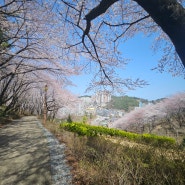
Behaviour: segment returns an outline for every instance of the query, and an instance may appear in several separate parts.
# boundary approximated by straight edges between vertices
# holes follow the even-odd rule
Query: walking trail
[[[59,176],[57,180],[55,173],[53,174],[51,157],[51,147],[48,143],[48,135],[44,134],[43,129],[37,118],[32,116],[27,117],[23,117],[22,119],[14,121],[11,123],[0,129],[0,185],[51,185],[53,184],[68,185],[67,181],[64,182],[60,181]],[[51,143],[56,143],[57,141],[53,142],[53,139]],[[60,158],[56,158],[60,161]],[[54,174],[55,175],[54,180],[53,178]],[[57,164],[54,163],[56,167]],[[62,149],[64,150],[64,146]]]

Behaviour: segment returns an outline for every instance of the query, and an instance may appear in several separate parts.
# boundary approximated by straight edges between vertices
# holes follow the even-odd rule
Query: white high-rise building
[[[111,101],[111,95],[109,91],[98,91],[95,95],[94,97],[95,101],[97,104],[97,105],[101,106],[105,106],[107,103]]]

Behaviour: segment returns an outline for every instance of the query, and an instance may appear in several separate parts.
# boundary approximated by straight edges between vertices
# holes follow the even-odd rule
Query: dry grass
[[[183,160],[181,161],[185,160],[185,154],[183,150],[177,150],[177,148],[173,147],[175,148],[161,148],[161,147],[159,148],[155,147],[145,144],[138,143],[131,141],[129,141],[125,139],[124,140],[120,138],[112,137],[106,137],[108,136],[104,137],[105,139],[110,141],[114,143],[119,143],[121,145],[131,148],[135,148],[135,147],[145,151],[150,150],[154,151],[153,152],[153,155],[163,156],[164,155],[166,156],[164,157],[170,160]]]
[[[173,150],[175,152],[170,154],[175,157],[170,158],[166,157],[169,150],[167,149],[161,149],[157,148],[157,151],[160,152],[160,155],[155,155],[156,149],[155,147],[150,147],[143,149],[144,146],[140,147],[136,143],[122,140],[117,142],[115,138],[104,138],[103,136],[95,137],[89,137],[83,136],[80,137],[76,134],[61,130],[57,124],[46,123],[48,124],[44,125],[53,133],[54,133],[60,142],[66,143],[67,147],[66,153],[67,159],[69,163],[73,168],[72,172],[73,174],[73,184],[80,185],[151,185],[149,184],[155,185],[176,184],[181,185],[185,185],[185,158],[182,151],[177,149]]]

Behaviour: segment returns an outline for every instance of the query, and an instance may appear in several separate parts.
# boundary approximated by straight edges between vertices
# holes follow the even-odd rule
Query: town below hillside
[[[81,121],[86,122],[92,125],[103,126],[140,133],[147,133],[160,135],[164,135],[172,137],[180,138],[182,139],[185,134],[185,93],[180,93],[168,98],[164,98],[153,101],[136,97],[122,96],[112,96],[109,92],[105,91],[101,91],[92,96],[86,96],[88,95],[78,97],[78,100],[72,108],[68,109],[61,109],[59,112],[61,117],[62,116],[70,115],[74,121]]]
[[[154,101],[148,101],[147,99],[137,98],[139,97],[119,96],[115,96],[111,95],[108,91],[100,91],[95,94],[91,96],[87,95],[81,96],[78,97],[78,99],[73,107],[69,108],[63,108],[59,110],[58,117],[60,118],[70,114],[70,116],[75,117],[81,117],[86,116],[91,124],[96,125],[110,126],[114,121],[122,117],[127,113],[138,108],[144,107],[145,106],[149,104],[154,104],[162,100],[162,99]]]

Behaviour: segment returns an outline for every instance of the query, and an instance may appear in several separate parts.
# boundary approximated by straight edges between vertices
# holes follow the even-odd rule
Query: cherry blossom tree
[[[169,98],[164,100],[163,103],[164,108],[166,113],[166,117],[169,122],[170,122],[172,127],[174,128],[177,127],[177,128],[180,127],[180,128],[185,125],[185,93],[179,93]]]
[[[62,49],[63,38],[65,37],[65,33],[62,34],[58,31],[61,25],[56,16],[56,14],[52,14],[51,9],[48,4],[44,4],[40,5],[36,0],[33,1],[9,1],[12,2],[1,7],[2,11],[2,16],[6,16],[9,17],[2,21],[3,25],[2,29],[5,30],[5,34],[7,39],[6,42],[8,46],[1,50],[0,55],[4,57],[0,65],[0,69],[6,69],[6,71],[9,71],[8,74],[4,75],[1,79],[7,75],[11,75],[13,68],[18,65],[25,69],[20,72],[25,73],[36,70],[50,70],[58,75],[64,76],[70,73],[77,73],[78,68],[71,64],[72,58],[77,56],[67,55]]]
[[[32,92],[30,89],[31,84],[38,84],[38,93],[44,84],[50,85],[51,92],[48,101],[48,109],[52,110],[52,115],[61,106],[57,103],[60,97],[56,95],[58,87],[48,81],[58,83],[61,89],[71,82],[67,79],[71,75],[77,74],[82,70],[86,70],[89,72],[94,72],[94,77],[90,86],[96,89],[109,86],[111,90],[121,91],[125,87],[131,89],[148,84],[140,79],[133,80],[129,78],[122,79],[115,73],[116,69],[124,69],[127,63],[119,49],[119,44],[141,32],[154,38],[154,49],[157,49],[160,44],[164,54],[157,68],[161,71],[167,69],[175,75],[184,74],[184,22],[184,1],[170,0],[153,0],[147,1],[133,0],[135,1],[113,0],[89,1],[79,0],[75,1],[67,0],[40,1],[36,0],[29,1],[21,0],[5,0],[0,2],[0,80],[1,86],[0,93],[0,105],[7,104],[13,99],[12,92],[8,93],[23,80],[28,84],[31,98]],[[145,113],[153,124],[155,121],[155,115],[149,115],[149,113]],[[20,100],[25,103],[24,96],[19,95]],[[30,112],[34,108],[29,105]],[[14,101],[18,102],[16,97]]]
[[[75,49],[75,53],[80,53],[91,60],[95,61],[95,64],[99,65],[99,70],[96,74],[92,86],[101,85],[111,85],[111,82],[116,82],[121,85],[130,86],[127,84],[137,85],[135,86],[143,85],[143,82],[138,80],[134,81],[130,79],[120,80],[115,74],[115,69],[118,68],[125,67],[127,61],[120,56],[122,56],[118,48],[120,43],[132,37],[137,33],[142,32],[148,36],[152,36],[154,39],[154,49],[163,50],[163,55],[157,67],[160,71],[167,70],[175,75],[184,75],[185,69],[185,62],[184,47],[185,39],[184,35],[185,29],[185,18],[184,1],[170,0],[141,0],[127,0],[129,1],[121,0],[112,0],[108,1],[104,0],[98,1],[88,1],[80,0],[76,1],[64,0],[54,2],[61,17],[61,21],[64,21],[64,27],[69,27],[69,34],[66,38],[66,49],[70,50]]]
[[[17,111],[20,105],[20,100],[24,97],[25,97],[28,92],[33,86],[36,82],[29,79],[31,78],[29,77],[24,74],[25,75],[15,75],[9,79],[7,79],[7,78],[0,82],[1,87],[0,92],[0,105],[6,105],[5,114],[9,112],[10,111]]]
[[[72,94],[68,91],[61,87],[62,85],[63,84],[56,80],[51,78],[46,78],[43,74],[43,78],[41,72],[40,74],[40,80],[33,84],[31,84],[31,88],[24,94],[20,96],[19,97],[18,102],[20,106],[19,107],[18,111],[22,114],[26,113],[27,114],[37,115],[41,117],[43,116],[44,105],[45,101],[46,101],[46,105],[48,118],[49,119],[53,120],[56,116],[57,113],[60,108],[67,107],[69,108],[73,106],[76,101],[77,97]],[[45,86],[47,83],[47,91],[45,90]],[[34,79],[32,79],[33,82],[37,81]],[[46,100],[45,99],[46,96]]]
[[[178,136],[178,130],[185,126],[185,93],[179,93],[165,99],[160,102],[159,103],[146,105],[145,107],[139,108],[139,107],[132,111],[126,114],[121,118],[116,121],[112,124],[112,127],[116,128],[120,128],[126,130],[135,131],[139,132],[139,129],[142,133],[143,131],[151,133],[155,129],[157,125],[161,125],[166,131],[172,129]]]
[[[151,0],[150,2],[137,0],[133,1],[116,0],[86,1],[82,0],[74,1],[67,0],[39,1],[35,0],[29,1],[4,0],[0,5],[1,23],[1,33],[3,33],[1,47],[1,69],[3,65],[7,68],[15,64],[12,59],[19,65],[20,63],[30,70],[41,69],[39,70],[49,69],[57,71],[57,75],[65,74],[71,70],[76,71],[82,68],[86,70],[94,71],[94,77],[89,89],[101,86],[105,87],[110,86],[113,91],[116,86],[118,91],[122,90],[122,86],[132,89],[148,84],[144,81],[139,79],[133,80],[129,78],[122,79],[114,72],[118,68],[126,68],[127,60],[123,58],[119,50],[119,44],[138,33],[142,32],[149,36],[155,37],[154,48],[163,48],[163,56],[157,68],[161,71],[167,69],[175,75],[184,74],[184,58],[182,50],[184,41],[184,30],[183,26],[184,16],[184,1],[169,0],[167,1],[163,0],[157,1]],[[11,74],[12,72],[9,68],[1,77],[1,79]]]
[[[53,93],[52,95],[53,99],[48,99],[49,112],[56,112],[58,106],[66,106],[55,93],[59,87],[62,88],[72,83],[67,79],[71,75],[78,74],[80,67],[77,63],[75,66],[73,60],[78,57],[71,53],[70,55],[62,49],[63,39],[66,33],[61,34],[61,25],[57,14],[52,13],[52,8],[48,2],[40,2],[35,0],[31,1],[18,0],[5,0],[4,2],[0,2],[0,86],[0,105],[7,105],[6,112],[10,110],[18,110],[22,112],[28,111],[27,112],[32,113],[36,110],[38,114],[42,114],[43,103],[42,98],[43,94],[42,89],[45,84],[48,83]],[[57,81],[58,86],[54,85],[54,81]],[[21,89],[19,94],[17,89]],[[25,85],[28,88],[24,88]]]
[[[60,115],[59,110],[63,108],[67,108],[71,109],[75,106],[78,99],[77,97],[64,88],[61,88],[61,87],[56,81],[52,80],[53,81],[48,82],[50,81],[47,82],[48,86],[47,99],[47,109],[49,118],[52,120],[58,116]]]
[[[126,130],[130,130],[140,132],[143,130],[143,125],[144,121],[145,109],[143,108],[139,108],[140,107],[136,108],[137,109],[130,111],[132,112],[127,113],[121,118],[115,121],[112,125],[112,127],[120,128],[121,129]]]

